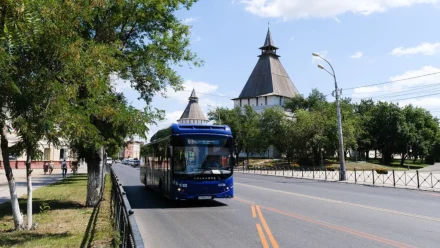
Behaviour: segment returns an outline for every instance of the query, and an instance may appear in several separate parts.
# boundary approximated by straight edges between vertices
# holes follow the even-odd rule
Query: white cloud
[[[389,81],[397,81],[392,83],[368,87],[354,89],[353,93],[351,96],[354,101],[371,98],[375,101],[388,101],[398,103],[401,107],[410,104],[428,109],[440,108],[440,74],[435,74],[427,76],[421,76],[424,75],[440,72],[440,69],[432,66],[425,66],[418,70],[414,70],[408,71],[400,75],[394,76],[389,78]]]
[[[336,17],[334,17],[335,22],[340,23],[341,21]]]
[[[434,43],[427,43],[425,42],[415,47],[411,47],[407,48],[399,47],[396,48],[390,53],[394,56],[415,55],[416,54],[433,55],[439,52],[440,52],[440,42]]]
[[[350,58],[355,59],[359,59],[363,57],[363,53],[358,51],[359,52],[357,52],[350,56]]]
[[[295,39],[295,37],[293,36],[289,39],[292,41],[296,40]]]
[[[183,23],[187,25],[191,24],[192,23],[197,21],[199,19],[192,17],[188,17],[190,18],[186,18],[182,20]]]
[[[418,4],[435,4],[440,2],[440,0],[354,0],[316,0],[312,1],[306,0],[241,0],[240,2],[244,4],[246,11],[262,17],[277,17],[285,19],[305,18],[309,17],[330,18],[346,13],[351,13],[365,15],[369,15],[378,12],[383,12],[390,8],[407,7]]]

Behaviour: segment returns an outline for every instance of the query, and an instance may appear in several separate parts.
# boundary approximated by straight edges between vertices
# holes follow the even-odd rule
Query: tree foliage
[[[405,158],[424,159],[430,163],[440,160],[439,121],[424,109],[410,105],[403,108],[393,103],[381,102],[374,102],[370,100],[364,100],[358,103],[352,103],[350,98],[341,99],[340,103],[344,145],[344,154],[338,154],[338,146],[336,103],[327,101],[322,93],[314,88],[308,97],[297,96],[286,101],[284,108],[279,107],[267,108],[260,114],[250,115],[249,106],[245,106],[244,110],[237,109],[233,110],[221,109],[210,113],[211,120],[217,120],[216,114],[220,114],[223,123],[233,126],[234,136],[238,139],[237,143],[241,142],[244,151],[247,144],[255,144],[264,150],[269,146],[273,147],[290,161],[294,159],[316,165],[320,164],[320,153],[324,152],[327,156],[345,156],[353,152],[358,152],[367,159],[370,150],[379,150],[382,164],[391,164],[395,155],[400,155],[402,165]],[[253,127],[252,132],[258,136],[246,136],[246,127]],[[253,124],[258,117],[260,119],[258,127]],[[244,117],[247,111],[248,118]],[[255,146],[253,150],[259,150]]]

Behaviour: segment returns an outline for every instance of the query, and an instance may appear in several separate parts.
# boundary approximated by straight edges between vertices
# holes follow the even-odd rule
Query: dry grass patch
[[[106,193],[104,199],[99,208],[86,208],[85,203],[87,187],[87,175],[80,174],[69,177],[54,184],[42,187],[34,191],[33,217],[34,223],[38,223],[37,229],[30,231],[12,231],[13,227],[13,220],[11,214],[11,207],[9,202],[0,205],[0,247],[97,247],[109,247],[113,246],[113,234],[110,217],[110,198],[111,182],[109,176],[106,181]],[[22,211],[26,211],[26,199],[20,198],[20,207]],[[99,214],[92,216],[93,212],[99,212],[95,209],[100,209]]]

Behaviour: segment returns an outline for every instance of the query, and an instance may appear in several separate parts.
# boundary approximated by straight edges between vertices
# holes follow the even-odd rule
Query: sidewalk
[[[44,175],[43,169],[34,169],[32,173],[32,182],[33,190],[46,185],[54,183],[62,179],[62,174],[61,169],[54,169],[52,175]],[[20,197],[27,194],[26,171],[25,169],[13,169],[14,178],[16,182],[17,194]],[[4,169],[2,168],[0,171],[0,204],[1,204],[10,200],[10,195],[8,183],[6,178]],[[78,168],[78,173],[87,173],[87,165],[83,165]],[[70,167],[68,170],[67,176],[71,176]]]

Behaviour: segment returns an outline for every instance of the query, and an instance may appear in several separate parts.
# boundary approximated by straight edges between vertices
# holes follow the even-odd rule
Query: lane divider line
[[[255,206],[253,205],[251,206],[252,214],[253,218],[256,218]]]
[[[399,215],[416,218],[426,220],[438,222],[440,222],[440,218],[430,217],[431,216],[426,216],[415,214],[404,212],[388,209],[359,204],[347,202],[325,198],[307,195],[296,193],[279,190],[271,189],[257,186],[239,183],[234,183],[243,186],[250,187],[280,193],[301,197],[333,203],[356,207],[377,211],[389,213]]]
[[[279,248],[279,247],[266,221],[263,216],[259,206],[257,204],[256,209],[257,211],[261,222],[265,231],[268,236],[269,239],[271,243],[273,248]]]
[[[256,224],[256,225],[258,232],[263,248],[269,248],[269,246],[262,229],[259,223]]]
[[[340,226],[317,220],[313,219],[297,214],[291,212],[287,212],[274,208],[267,207],[261,206],[261,208],[272,212],[284,215],[315,224],[332,229],[351,234],[357,236],[375,241],[381,243],[401,248],[412,248],[416,247],[411,245],[399,242],[381,237],[370,234],[345,227]],[[249,204],[246,200],[235,197],[235,201],[236,200],[245,204]],[[257,211],[259,210],[259,206],[257,206]]]

